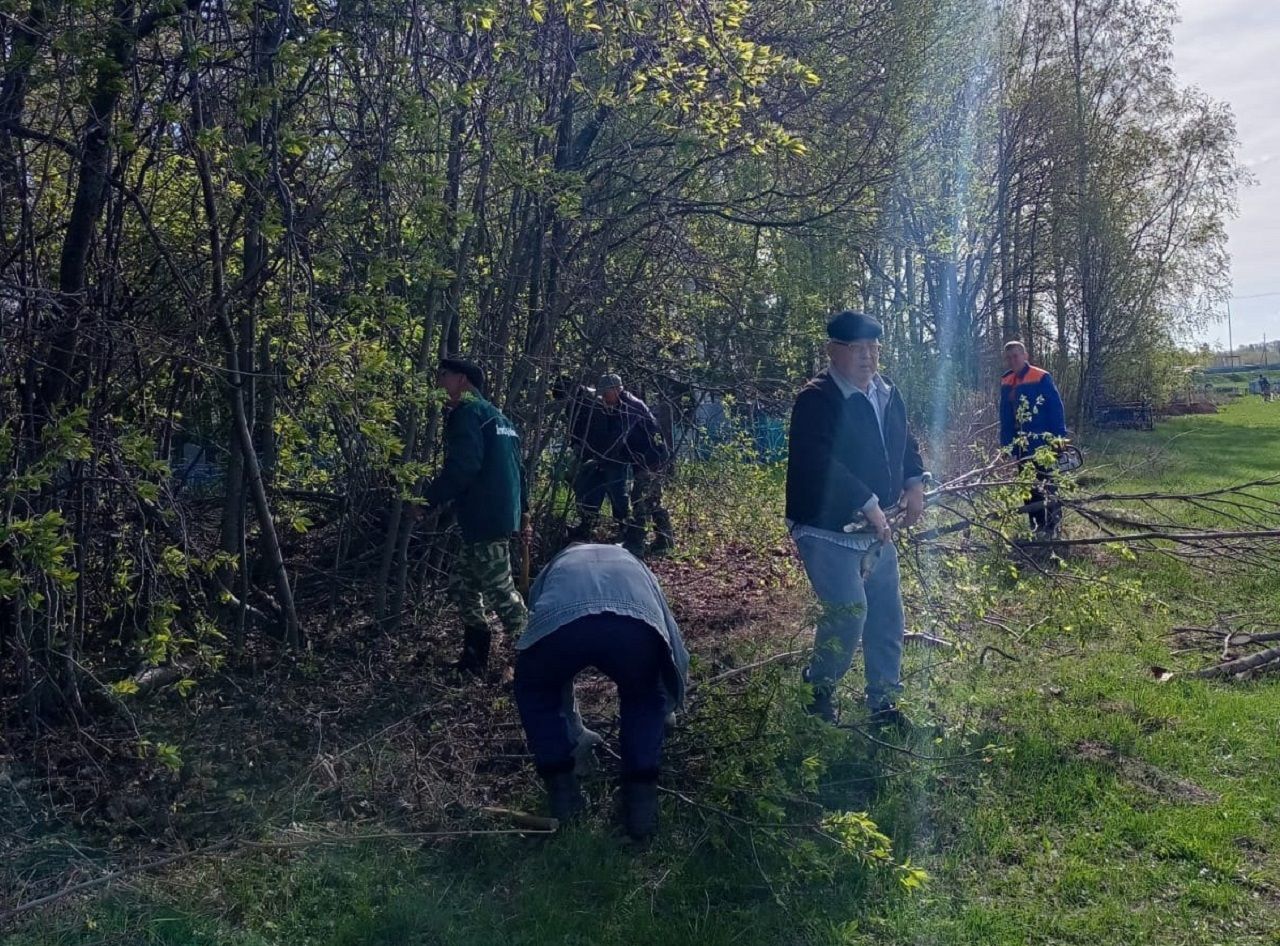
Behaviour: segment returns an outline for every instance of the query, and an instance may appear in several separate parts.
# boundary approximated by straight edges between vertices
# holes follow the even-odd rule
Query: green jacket
[[[519,530],[521,514],[525,506],[523,469],[520,461],[519,436],[511,422],[492,404],[476,394],[468,393],[449,411],[445,423],[445,457],[442,469],[427,487],[424,498],[428,506],[436,507],[453,501],[463,541],[484,542],[502,539]]]

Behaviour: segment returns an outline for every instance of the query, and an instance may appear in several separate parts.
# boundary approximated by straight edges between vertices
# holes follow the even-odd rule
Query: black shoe
[[[888,728],[893,728],[903,733],[910,733],[914,728],[910,719],[895,705],[891,703],[872,711],[870,721],[872,726],[879,729]]]
[[[453,666],[456,671],[460,673],[481,676],[486,673],[491,645],[491,630],[486,627],[469,627],[464,629],[463,649],[460,657]]]
[[[648,842],[657,833],[659,812],[658,799],[658,789],[656,780],[647,779],[635,781],[624,781],[622,785],[622,795],[623,819],[625,830],[632,840],[642,843]]]
[[[834,685],[830,684],[820,685],[810,684],[809,670],[806,668],[802,675],[803,681],[812,687],[812,696],[805,708],[807,713],[834,725],[837,721],[837,716],[834,698]]]
[[[585,800],[580,790],[577,774],[571,770],[566,772],[562,772],[544,776],[550,814],[560,822],[568,822],[577,816],[585,807]]]
[[[829,687],[815,687],[813,689],[813,696],[810,702],[805,708],[808,713],[834,725],[837,721],[837,715],[834,700],[833,688]]]

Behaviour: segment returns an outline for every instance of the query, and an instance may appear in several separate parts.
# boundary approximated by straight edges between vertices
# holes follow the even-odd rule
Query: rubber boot
[[[585,800],[580,790],[577,774],[571,770],[543,775],[546,790],[550,815],[563,823],[573,820],[585,807]]]
[[[588,542],[592,540],[595,529],[597,518],[592,516],[583,516],[577,524],[570,528],[567,534],[567,540],[573,542]]]
[[[626,525],[623,530],[623,547],[630,553],[639,558],[645,554],[645,528],[640,524],[633,520]]]
[[[622,812],[624,828],[631,839],[639,843],[648,843],[657,832],[659,812],[657,779],[653,774],[642,777],[624,777],[622,785]]]
[[[660,531],[654,541],[648,548],[648,553],[652,555],[661,555],[671,551],[674,547],[674,537],[670,532]]]
[[[654,514],[654,522],[657,535],[655,540],[649,548],[650,554],[664,554],[674,549],[674,529],[669,514],[663,509]]]
[[[630,520],[626,519],[614,519],[614,544],[626,546],[632,533],[632,528]]]
[[[464,628],[463,648],[460,658],[454,663],[454,669],[461,673],[482,676],[487,669],[491,643],[491,632],[487,625]]]

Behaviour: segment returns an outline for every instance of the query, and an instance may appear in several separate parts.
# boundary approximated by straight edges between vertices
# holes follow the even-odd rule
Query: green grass
[[[1232,573],[1209,575],[1177,562],[1144,557],[1136,566],[1111,561],[1097,571],[1124,585],[1081,606],[1081,588],[1034,595],[1026,610],[1041,610],[1055,618],[1024,644],[1020,665],[992,669],[968,696],[995,718],[1012,754],[976,792],[933,807],[946,818],[954,844],[934,863],[936,900],[920,899],[894,926],[900,942],[1141,943],[1280,942],[1280,786],[1279,691],[1274,682],[1220,684],[1189,680],[1158,684],[1148,668],[1171,661],[1164,633],[1172,620],[1207,623],[1206,602],[1230,611],[1280,609],[1280,591],[1268,575]],[[1111,469],[1110,490],[1193,492],[1271,475],[1279,471],[1280,409],[1254,401],[1234,405],[1220,416],[1179,418],[1160,425],[1154,434],[1125,433],[1092,443],[1091,466]]]
[[[205,861],[60,913],[3,940],[9,946],[106,943],[221,944],[729,944],[1280,944],[1280,687],[1269,681],[1225,684],[1183,679],[1158,684],[1148,667],[1173,662],[1164,633],[1172,622],[1207,620],[1204,609],[1280,611],[1280,586],[1271,575],[1205,572],[1155,557],[1129,563],[1105,553],[1086,567],[1093,580],[1051,588],[1033,578],[1007,580],[1000,607],[1029,620],[1049,616],[1015,644],[993,637],[1020,660],[965,661],[951,672],[912,685],[919,709],[931,701],[949,724],[943,737],[918,737],[914,750],[949,757],[991,741],[1003,747],[983,761],[906,765],[902,754],[869,751],[854,738],[820,738],[792,713],[780,714],[789,743],[758,759],[788,766],[818,746],[829,755],[824,794],[850,808],[865,807],[894,842],[894,851],[930,872],[924,891],[910,895],[883,872],[845,865],[828,877],[782,843],[754,843],[749,831],[667,798],[663,838],[649,852],[633,853],[606,831],[603,799],[596,820],[550,839],[494,837],[426,847],[392,842]],[[1280,471],[1280,405],[1254,401],[1239,402],[1218,416],[1177,418],[1148,433],[1112,434],[1091,443],[1090,469],[1106,472],[1116,490],[1204,490]],[[712,712],[693,722],[696,739],[721,732]],[[729,764],[704,763],[711,779]]]

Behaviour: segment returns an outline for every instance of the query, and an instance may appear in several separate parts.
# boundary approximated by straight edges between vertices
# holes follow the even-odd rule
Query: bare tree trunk
[[[1030,224],[1029,243],[1025,257],[1026,275],[1025,337],[1029,346],[1038,345],[1035,329],[1035,307],[1037,296],[1037,258],[1036,253],[1039,228],[1039,207],[1033,210]],[[1028,347],[1029,356],[1033,354],[1033,349]],[[1040,357],[1037,351],[1034,356]]]
[[[225,252],[214,184],[208,156],[195,134],[192,147],[201,187],[201,195],[209,233],[212,261],[212,308],[214,317],[223,336],[227,368],[226,389],[228,405],[231,411],[231,444],[242,470],[241,478],[233,480],[228,472],[228,507],[234,482],[242,483],[257,516],[265,562],[274,582],[284,624],[284,637],[291,646],[300,647],[305,643],[297,613],[292,591],[253,438],[252,418],[246,396],[247,380],[240,357],[246,346],[252,357],[252,335],[247,336],[245,319],[236,327],[229,314],[232,299],[225,284]],[[259,237],[250,223],[246,231],[244,276],[246,291],[261,277],[264,261]],[[239,525],[239,530],[228,534],[225,517],[222,545],[227,551],[243,556],[245,544],[244,516],[231,517],[233,527]],[[193,128],[198,130],[206,127],[198,78],[193,70],[190,77],[193,102]],[[242,616],[248,604],[242,593],[240,609]],[[282,37],[285,24],[281,22],[275,25]],[[233,549],[228,547],[236,538],[240,543]],[[247,569],[241,575],[248,580]],[[247,267],[251,260],[256,268]]]
[[[464,133],[470,108],[466,100],[459,100],[451,113],[444,197],[445,226],[437,251],[442,265],[449,267],[452,274],[447,285],[434,284],[431,289],[415,369],[420,376],[429,369],[435,322],[441,322],[439,355],[446,356],[457,354],[460,346],[461,313],[460,304],[472,228],[459,240],[459,219],[463,175]],[[408,555],[413,523],[405,514],[405,501],[397,498],[393,501],[384,538],[374,602],[375,619],[382,630],[393,630],[400,622],[408,577]],[[463,45],[464,25],[462,7],[454,3],[454,32],[450,41],[451,58],[458,73],[457,81],[460,86],[468,82],[471,58]],[[434,424],[428,423],[429,437],[420,437],[420,412],[415,405],[409,409],[405,429],[404,459],[410,463],[420,458],[422,439],[429,444],[434,440]]]
[[[375,620],[384,631],[393,628],[400,621],[398,612],[388,612],[388,597],[391,592],[391,577],[393,568],[401,549],[407,549],[412,523],[406,515],[406,502],[397,496],[392,501],[384,534],[382,553],[375,582],[374,609]],[[434,288],[430,293],[427,309],[422,322],[420,342],[415,367],[419,374],[426,371],[431,361],[440,296],[440,292]],[[409,407],[405,424],[404,457],[407,462],[412,461],[418,456],[420,414],[416,407]]]
[[[1067,285],[1066,265],[1061,253],[1054,250],[1054,299],[1056,320],[1057,338],[1055,373],[1061,379],[1066,380],[1069,360]]]
[[[1075,163],[1077,218],[1078,262],[1082,323],[1079,384],[1076,401],[1076,415],[1079,423],[1090,419],[1097,404],[1097,343],[1098,307],[1100,303],[1096,281],[1095,241],[1092,236],[1096,221],[1092,219],[1093,209],[1088,177],[1088,169],[1090,160],[1089,135],[1085,114],[1083,26],[1081,22],[1084,0],[1074,0],[1072,10],[1072,52],[1076,147]]]

